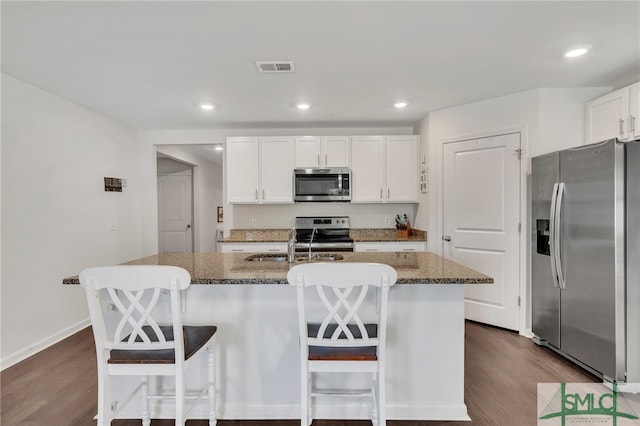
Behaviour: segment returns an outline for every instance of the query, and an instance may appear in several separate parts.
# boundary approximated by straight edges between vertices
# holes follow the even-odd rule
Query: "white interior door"
[[[519,321],[520,231],[519,227],[520,205],[520,133],[448,143],[443,147],[443,249],[444,257],[479,271],[494,278],[494,285],[465,286],[465,316],[469,319],[514,330],[519,330]]]
[[[177,252],[185,253],[193,252],[192,199],[192,175],[183,174],[174,174],[158,175],[159,253]]]

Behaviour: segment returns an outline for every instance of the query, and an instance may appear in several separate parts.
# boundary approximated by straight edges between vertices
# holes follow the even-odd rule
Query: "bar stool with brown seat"
[[[96,346],[98,373],[98,426],[107,426],[132,399],[140,391],[142,399],[142,425],[149,426],[151,421],[149,400],[175,398],[175,425],[184,425],[189,413],[201,399],[208,398],[209,407],[208,416],[210,426],[216,425],[214,370],[214,349],[216,326],[183,326],[181,314],[181,294],[190,285],[191,277],[187,270],[173,266],[123,265],[84,269],[80,275],[80,281],[86,292]],[[207,361],[206,386],[194,393],[186,394],[185,373],[188,367],[201,364],[193,363],[199,354],[206,351],[208,355]],[[111,376],[141,376],[141,382],[128,397],[118,398],[117,404],[112,398]],[[170,395],[163,393],[151,395],[149,391],[149,376],[173,376],[175,380],[175,393]],[[169,309],[159,301],[167,293],[170,300]],[[195,400],[188,410],[185,406],[185,398]]]
[[[314,418],[312,398],[321,396],[370,397],[372,405],[371,418],[374,425],[386,426],[385,355],[388,295],[390,287],[397,281],[397,273],[391,266],[382,264],[345,262],[347,263],[310,263],[295,265],[288,273],[288,282],[297,288],[298,313],[300,337],[301,381],[301,426],[309,426]],[[366,390],[343,389],[318,389],[311,376],[318,373],[371,373],[371,388]]]

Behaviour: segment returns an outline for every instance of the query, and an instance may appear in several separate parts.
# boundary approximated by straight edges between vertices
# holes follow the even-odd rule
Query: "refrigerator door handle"
[[[559,285],[556,267],[556,242],[555,244],[556,236],[556,209],[558,188],[559,184],[555,182],[552,191],[551,206],[550,210],[549,243],[550,258],[551,270],[553,280],[553,284],[555,288],[560,288]]]
[[[556,204],[556,211],[554,236],[555,249],[555,253],[557,277],[559,286],[562,290],[566,290],[566,283],[564,277],[561,257],[560,242],[560,233],[561,219],[562,203],[564,195],[565,189],[565,183],[559,183],[558,188]]]

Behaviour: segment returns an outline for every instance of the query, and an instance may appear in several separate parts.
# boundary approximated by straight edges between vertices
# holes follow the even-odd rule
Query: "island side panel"
[[[299,419],[300,394],[299,385],[300,366],[295,287],[283,285],[193,285],[187,291],[184,316],[185,323],[197,325],[214,324],[218,326],[218,397],[219,419]],[[464,295],[463,284],[407,284],[394,286],[390,293],[390,300],[387,351],[387,405],[389,418],[403,420],[453,420],[468,419],[464,398]],[[320,399],[316,412],[319,418],[369,418],[369,401]],[[368,383],[368,377],[338,375],[324,378],[328,384],[360,387]],[[171,400],[156,405],[152,411],[158,417],[169,416],[174,408]],[[200,386],[204,377],[196,371],[206,371],[203,359],[200,366],[194,369],[187,382]],[[120,414],[119,418],[131,418],[139,414],[140,407],[133,404]],[[115,382],[114,394],[123,395],[132,382]],[[206,404],[202,404],[192,412],[194,418],[207,418]]]
[[[469,420],[464,399],[464,284],[447,284],[437,285],[416,284],[414,285],[395,285],[390,294],[390,304],[387,345],[387,399],[388,415],[390,419],[405,420]]]

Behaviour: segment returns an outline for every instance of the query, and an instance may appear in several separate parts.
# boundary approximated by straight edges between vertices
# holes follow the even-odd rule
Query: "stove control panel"
[[[339,216],[334,217],[296,217],[295,222],[295,227],[298,229],[302,229],[317,228],[321,229],[342,228],[350,228],[350,221],[349,217]]]

